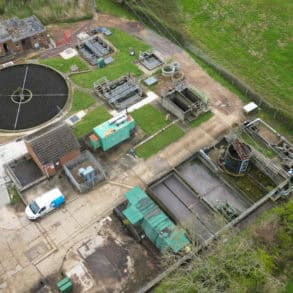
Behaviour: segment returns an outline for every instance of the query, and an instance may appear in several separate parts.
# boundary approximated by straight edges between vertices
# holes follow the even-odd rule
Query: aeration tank
[[[226,171],[236,175],[242,175],[246,173],[248,169],[250,159],[251,155],[251,148],[247,145],[241,142],[237,139],[236,139],[230,144],[229,144],[226,150],[224,157],[222,161],[222,164]]]

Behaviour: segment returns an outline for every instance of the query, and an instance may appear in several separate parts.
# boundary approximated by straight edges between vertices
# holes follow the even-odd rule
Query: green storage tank
[[[135,128],[135,122],[132,117],[127,114],[120,114],[96,127],[93,130],[93,134],[89,138],[90,144],[94,150],[100,147],[104,151],[105,151],[117,145],[131,136],[132,132]]]
[[[104,68],[106,64],[105,65],[105,61],[104,58],[99,58],[97,61],[97,67],[100,68]]]

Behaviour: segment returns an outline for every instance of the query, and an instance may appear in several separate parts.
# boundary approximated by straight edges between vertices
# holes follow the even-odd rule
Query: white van
[[[29,220],[34,220],[39,218],[53,210],[61,206],[65,201],[64,195],[62,193],[58,188],[55,188],[45,193],[39,197],[38,197],[34,200],[26,207],[25,212],[26,215]]]

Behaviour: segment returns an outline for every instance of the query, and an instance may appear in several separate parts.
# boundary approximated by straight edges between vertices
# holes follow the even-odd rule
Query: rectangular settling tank
[[[214,233],[219,229],[214,224],[214,215],[211,209],[201,201],[195,193],[173,172],[159,181],[149,186],[149,191],[154,200],[159,203],[176,222],[186,226],[195,231],[199,238],[207,240]]]
[[[176,168],[178,172],[182,177],[194,190],[200,194],[200,196],[207,200],[207,202],[216,208],[220,203],[226,202],[241,212],[245,211],[251,204],[240,194],[235,190],[234,190],[227,185],[217,177],[203,164],[198,160],[193,159],[186,162]]]

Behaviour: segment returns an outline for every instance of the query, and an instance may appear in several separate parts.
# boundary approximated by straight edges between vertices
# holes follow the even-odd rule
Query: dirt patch
[[[265,222],[257,226],[253,232],[253,235],[257,241],[262,243],[263,244],[267,245],[272,246],[276,245],[277,238],[277,234],[279,230],[279,220],[277,217],[268,222]]]
[[[168,91],[174,89],[174,85],[175,87],[176,85],[172,80],[170,77],[164,77],[161,75],[157,77],[158,81],[158,82],[154,88],[154,91],[159,95],[163,95],[167,93]]]
[[[263,124],[259,124],[258,129],[259,129],[258,134],[268,142],[271,144],[278,144],[280,142],[280,138],[274,133],[264,125]]]
[[[148,249],[144,246],[133,239],[128,233],[128,231],[114,215],[103,220],[101,228],[97,232],[96,236],[93,235],[90,239],[87,239],[74,250],[71,255],[67,257],[64,266],[67,275],[74,277],[73,281],[79,286],[81,293],[95,288],[96,292],[135,292],[142,286],[155,277],[160,271],[159,258],[156,250],[152,248]]]

